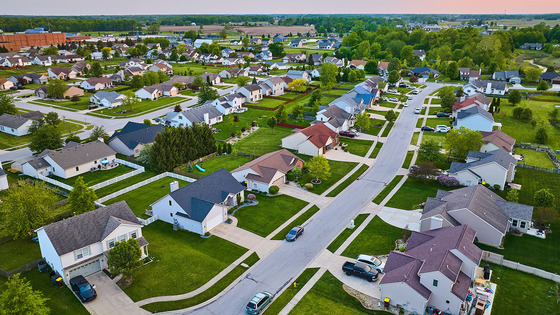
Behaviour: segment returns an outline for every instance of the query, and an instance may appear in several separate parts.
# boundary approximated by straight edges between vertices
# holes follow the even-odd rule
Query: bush
[[[441,185],[447,187],[456,187],[460,185],[459,181],[456,178],[452,177],[442,174],[437,177],[437,182]]]
[[[497,191],[501,190],[500,187],[500,185],[496,184],[494,186],[493,184],[493,189]]]
[[[306,183],[304,186],[306,187],[304,188],[311,189],[313,188],[313,184],[311,183]]]
[[[279,187],[275,185],[271,186],[269,189],[269,193],[272,194],[277,194],[279,191]]]
[[[291,172],[288,172],[287,175],[287,180],[290,181],[294,181],[295,179],[295,173]]]

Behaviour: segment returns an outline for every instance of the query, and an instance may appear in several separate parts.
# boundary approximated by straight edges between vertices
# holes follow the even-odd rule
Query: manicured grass
[[[290,283],[280,296],[276,297],[273,302],[266,310],[264,314],[270,315],[274,315],[279,313],[305,285],[315,274],[320,268],[310,268],[304,270],[300,276],[294,281],[298,286],[294,287],[293,283]]]
[[[376,158],[383,145],[383,143],[378,141],[376,144],[375,148],[373,149],[371,154],[370,154],[369,158]]]
[[[276,234],[272,239],[275,240],[283,240],[291,229],[296,226],[300,226],[302,225],[317,212],[321,209],[314,205],[309,209],[294,220],[291,224],[287,226],[281,231]]]
[[[427,118],[426,120],[426,124],[424,125],[434,128],[437,126],[435,125],[442,125],[451,126],[451,122],[450,118]]]
[[[158,302],[144,305],[142,308],[153,313],[184,309],[197,305],[206,301],[217,295],[217,294],[225,289],[247,270],[247,268],[240,265],[238,265],[226,275],[205,291],[195,296],[188,299],[164,302]],[[243,262],[250,266],[251,266],[259,260],[258,255],[254,253]]]
[[[215,128],[221,131],[215,134],[215,138],[219,140],[224,140],[229,138],[231,134],[240,131],[244,127],[248,130],[251,126],[252,121],[254,123],[262,128],[269,128],[266,123],[267,118],[274,115],[273,111],[262,110],[249,108],[246,112],[239,114],[233,114],[224,116],[223,122],[213,125],[214,129]],[[234,121],[236,116],[238,120],[237,122]]]
[[[439,98],[432,98],[430,105],[431,104],[441,104],[441,99]]]
[[[390,102],[388,101],[384,101],[380,99],[378,103],[381,106],[389,108],[393,108],[397,107],[397,103]]]
[[[137,104],[133,107],[132,112],[128,112],[122,113],[123,110],[128,110],[121,106],[119,106],[112,108],[104,108],[95,111],[90,114],[98,114],[120,118],[125,118],[131,116],[137,116],[143,113],[149,113],[149,112],[168,107],[184,102],[188,101],[188,99],[181,97],[163,97],[156,100],[143,100]]]
[[[329,160],[331,175],[328,179],[322,180],[322,184],[314,185],[309,191],[317,194],[321,194],[337,182],[343,177],[349,173],[352,169],[359,164],[354,162],[349,162],[335,161]],[[305,173],[299,181],[300,184],[310,183],[313,178],[309,173]]]
[[[222,168],[226,168],[226,170],[231,171],[243,165],[251,160],[250,158],[240,155],[236,156],[230,155],[226,155],[222,156],[217,156],[213,158],[202,163],[198,163],[199,166],[203,168],[206,172],[201,172],[194,166],[195,164],[192,165],[192,170],[188,171],[189,172],[198,175],[205,176],[218,170]]]
[[[74,315],[85,314],[90,314],[67,286],[61,286],[61,287],[53,285],[48,272],[40,273],[37,268],[32,269],[32,270],[22,273],[20,277],[25,279],[30,282],[32,289],[42,292],[44,298],[48,298],[45,304],[50,310],[50,314],[70,314]],[[6,279],[0,276],[0,295],[5,289],[5,283]]]
[[[364,157],[367,153],[373,143],[373,141],[367,140],[362,140],[350,138],[340,137],[340,142],[348,144],[349,145],[345,148],[347,152],[360,156]]]
[[[441,107],[429,107],[429,113],[427,114],[431,115],[435,115],[439,112],[442,112],[443,110],[443,108]]]
[[[182,91],[178,94],[189,96],[197,96],[198,94],[198,92],[197,91],[189,90],[185,90],[183,91]]]
[[[265,237],[271,233],[277,228],[307,205],[307,202],[285,195],[281,195],[270,197],[269,196],[257,195],[258,204],[254,206],[249,206],[239,209],[235,212],[235,216],[238,220],[237,226],[261,236]]]
[[[393,197],[389,201],[385,206],[408,210],[420,209],[419,204],[425,202],[428,197],[435,197],[437,190],[451,190],[456,188],[450,188],[440,185],[435,180],[431,180],[425,183],[419,179],[413,178],[408,178],[405,182]]]
[[[377,136],[385,123],[385,121],[384,120],[376,119],[370,119],[370,127],[365,133],[372,135]]]
[[[385,128],[381,136],[382,137],[387,137],[389,134],[394,124],[394,122],[389,122]]]
[[[360,254],[377,255],[382,255],[389,254],[389,252],[395,248],[395,243],[396,239],[402,238],[402,229],[393,226],[385,222],[380,218],[375,216],[364,229],[352,242],[344,251],[341,255],[348,257],[356,257]]]
[[[274,129],[266,127],[262,127],[248,136],[237,142],[234,146],[238,151],[257,155],[261,155],[281,149],[281,139],[292,133],[290,128],[276,126]]]
[[[139,217],[146,219],[145,210],[151,209],[150,205],[159,199],[170,193],[170,183],[176,180],[179,182],[179,186],[182,187],[189,183],[170,177],[165,177],[160,179],[112,199],[105,202],[106,205],[112,204],[123,200],[127,202],[132,211]]]
[[[184,230],[174,231],[171,224],[160,221],[156,221],[142,229],[143,236],[149,241],[149,255],[155,257],[154,261],[137,269],[134,275],[134,281],[131,286],[123,290],[135,301],[157,296],[182,294],[194,290],[210,280],[244,253],[247,249],[215,236],[204,238],[197,234]]]
[[[383,311],[373,311],[365,309],[359,300],[348,294],[342,287],[342,283],[328,271],[327,271],[303,298],[299,302],[292,310],[290,314],[296,315],[321,314],[319,315],[338,314],[352,315],[357,314],[370,314],[374,315],[391,314]]]
[[[429,99],[427,98],[425,98],[423,104],[428,104],[429,103]]]
[[[335,240],[327,247],[328,250],[334,253],[348,238],[354,232],[356,228],[358,228],[369,215],[370,214],[359,214],[354,220],[355,228],[353,229],[346,228],[343,232],[339,234]]]
[[[367,110],[367,113],[380,115],[384,117],[385,117],[385,116],[388,112],[389,111],[373,110]],[[394,113],[397,114],[397,117],[399,113],[397,112]]]
[[[96,190],[96,194],[99,198],[107,195],[130,186],[147,179],[157,175],[158,173],[146,168],[144,172],[134,176],[107,186],[101,188]]]
[[[5,149],[18,146],[24,145],[30,143],[32,139],[32,135],[30,134],[21,136],[17,136],[11,135],[0,131],[0,149]],[[67,134],[72,132],[76,132],[84,127],[82,125],[66,121],[62,121],[60,125],[57,127],[63,134]]]
[[[492,310],[492,314],[560,314],[560,305],[558,295],[558,283],[545,279],[527,273],[492,264],[490,266],[492,272],[491,281],[497,284]]]
[[[288,99],[293,99],[297,97],[303,95],[300,93],[292,92],[288,92],[286,93],[278,96],[280,97]]]
[[[419,136],[419,132],[415,132],[412,137],[411,142],[412,145],[417,145],[418,140]]]
[[[355,172],[343,182],[340,184],[330,192],[327,195],[327,197],[334,197],[336,196],[345,189],[351,184],[369,168],[369,166],[365,164],[364,164]]]
[[[0,268],[6,271],[10,271],[34,261],[42,257],[41,254],[39,244],[32,242],[30,238],[14,240],[1,244],[0,245]]]
[[[125,174],[134,170],[134,169],[124,165],[120,165],[115,168],[108,170],[98,170],[93,172],[89,171],[78,176],[71,177],[66,179],[54,176],[53,178],[59,181],[68,185],[73,186],[77,178],[81,176],[86,184],[90,186],[97,184],[116,177]]]
[[[418,117],[417,121],[416,128],[420,128],[422,127],[424,122],[424,118],[422,117]]]
[[[251,105],[254,105],[269,108],[273,108],[277,107],[281,105],[286,102],[284,100],[280,100],[268,98],[263,98],[263,99],[256,103],[251,103]]]
[[[439,144],[440,142],[442,146],[446,143],[445,142],[446,133],[427,132],[423,132],[422,139],[421,143],[423,143],[430,140],[434,141]]]
[[[383,190],[374,198],[373,202],[379,205],[398,183],[403,177],[403,175],[396,175],[391,182],[387,184]]]
[[[402,168],[404,168],[408,169],[412,160],[414,153],[414,151],[407,151],[407,154],[404,162],[402,166]]]
[[[524,156],[524,160],[518,163],[526,163],[526,164],[543,168],[555,168],[555,164],[551,161],[546,152],[540,152],[534,151],[529,149],[515,148],[515,154],[520,154]]]

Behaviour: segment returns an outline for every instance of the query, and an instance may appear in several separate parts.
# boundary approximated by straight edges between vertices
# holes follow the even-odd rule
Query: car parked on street
[[[435,115],[439,118],[446,118],[450,117],[450,114],[448,113],[443,112],[439,112]]]
[[[294,241],[301,236],[304,232],[304,228],[301,226],[297,226],[293,228],[292,228],[286,236],[285,239],[288,241]]]
[[[422,126],[421,129],[421,131],[426,132],[434,132],[435,130],[435,129],[429,126]]]
[[[367,265],[362,263],[358,263],[346,262],[342,267],[343,272],[345,272],[347,276],[352,276],[352,275],[366,279],[369,282],[373,282],[377,280],[379,273],[376,269],[372,269]]]
[[[255,315],[260,313],[271,301],[273,297],[272,293],[271,293],[267,291],[264,291],[257,293],[246,306],[246,312],[249,314]]]
[[[81,301],[82,302],[87,302],[91,301],[95,299],[97,295],[95,290],[85,278],[81,275],[75,277],[70,280],[70,284],[71,288]]]
[[[414,114],[415,113],[416,114],[420,114],[421,110],[421,108],[415,108]]]
[[[415,95],[419,94],[419,91],[418,90],[414,90],[413,89],[412,94]]]
[[[447,133],[451,128],[449,126],[443,125],[437,125],[435,129],[435,132]]]
[[[378,270],[376,271],[383,272],[384,265],[386,264],[377,258],[371,255],[360,254],[356,260],[356,263],[362,263],[368,266],[373,269]]]

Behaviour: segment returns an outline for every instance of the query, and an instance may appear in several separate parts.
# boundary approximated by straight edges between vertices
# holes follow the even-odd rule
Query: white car
[[[413,89],[412,94],[415,95],[419,94],[419,91],[418,90],[414,90]]]
[[[378,272],[383,272],[383,269],[385,265],[385,263],[381,261],[377,258],[373,256],[369,255],[360,254],[356,260],[356,263],[362,263],[368,266],[373,269],[380,271]]]
[[[415,113],[416,114],[420,114],[421,110],[421,108],[415,108],[414,114]]]
[[[408,103],[406,101],[403,105],[404,107],[408,107]]]
[[[451,129],[449,126],[443,125],[436,125],[435,132],[439,132],[446,133]]]
[[[389,97],[389,101],[394,102],[398,102],[398,99],[394,97],[390,98]]]

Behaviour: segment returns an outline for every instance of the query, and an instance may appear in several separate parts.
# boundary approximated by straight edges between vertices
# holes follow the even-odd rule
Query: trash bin
[[[384,306],[385,308],[389,308],[390,304],[390,298],[384,298]]]

